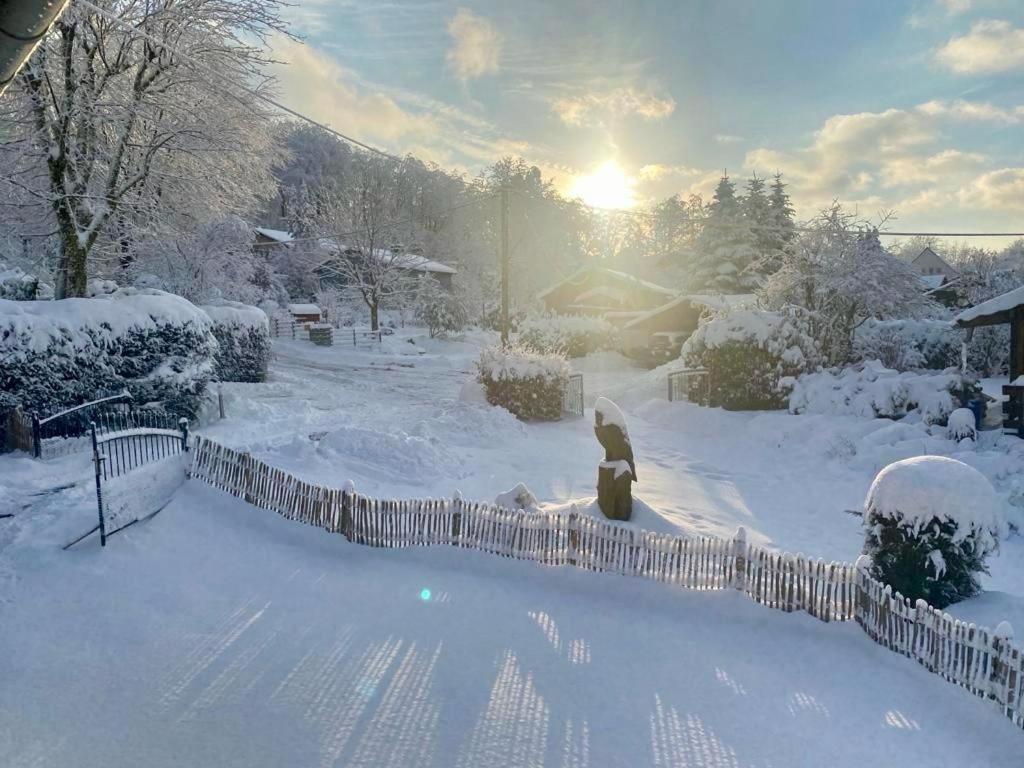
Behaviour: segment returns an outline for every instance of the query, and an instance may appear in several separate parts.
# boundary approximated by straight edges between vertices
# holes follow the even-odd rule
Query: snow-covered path
[[[193,482],[159,516],[120,535],[102,553],[94,543],[63,554],[48,540],[60,526],[36,526],[37,556],[20,559],[20,599],[0,610],[0,764],[7,766],[391,766],[697,766],[701,768],[891,764],[922,766],[1015,766],[1024,750],[1022,734],[981,701],[866,640],[854,625],[823,624],[804,615],[778,613],[751,603],[738,594],[685,592],[635,579],[533,565],[449,549],[387,551],[365,548],[246,505]]]

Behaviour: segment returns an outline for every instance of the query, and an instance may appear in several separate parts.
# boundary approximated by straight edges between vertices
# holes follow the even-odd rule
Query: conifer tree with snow
[[[688,281],[690,290],[731,294],[749,292],[757,286],[757,277],[748,269],[757,257],[751,238],[750,229],[745,219],[743,202],[737,197],[734,183],[726,174],[720,179],[712,201],[707,208],[707,219],[696,244],[692,270]]]

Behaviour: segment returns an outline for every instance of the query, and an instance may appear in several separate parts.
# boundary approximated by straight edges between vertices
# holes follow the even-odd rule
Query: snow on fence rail
[[[439,545],[456,546],[549,565],[569,565],[589,570],[637,576],[686,588],[706,590],[738,589],[762,605],[789,612],[801,610],[823,621],[856,621],[873,641],[907,657],[978,696],[993,699],[1002,712],[1024,729],[1024,651],[1012,644],[1008,624],[994,631],[958,621],[921,601],[914,605],[871,577],[863,564],[831,563],[771,551],[746,542],[742,528],[734,539],[677,536],[624,527],[577,513],[515,512],[489,504],[452,499],[380,500],[358,495],[353,488],[335,489],[311,484],[257,459],[207,439],[196,439],[189,475],[255,505],[288,518],[341,534],[354,543],[387,548]]]

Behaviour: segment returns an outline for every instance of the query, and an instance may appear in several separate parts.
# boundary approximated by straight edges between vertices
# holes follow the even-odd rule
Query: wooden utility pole
[[[501,240],[500,247],[501,269],[501,343],[503,347],[507,346],[509,341],[509,281],[510,277],[509,228],[509,203],[508,188],[503,185],[500,195],[500,202]]]

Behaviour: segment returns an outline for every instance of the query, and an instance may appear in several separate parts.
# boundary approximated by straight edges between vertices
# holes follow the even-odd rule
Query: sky
[[[431,0],[300,0],[286,14],[300,40],[275,39],[280,95],[287,104],[361,140],[472,174],[505,154],[519,155],[540,167],[561,191],[607,207],[649,204],[673,194],[710,194],[724,170],[741,183],[754,172],[764,177],[782,171],[802,219],[837,199],[871,220],[884,211],[895,211],[894,229],[1024,231],[1024,1],[1008,0],[529,0],[448,3]]]

